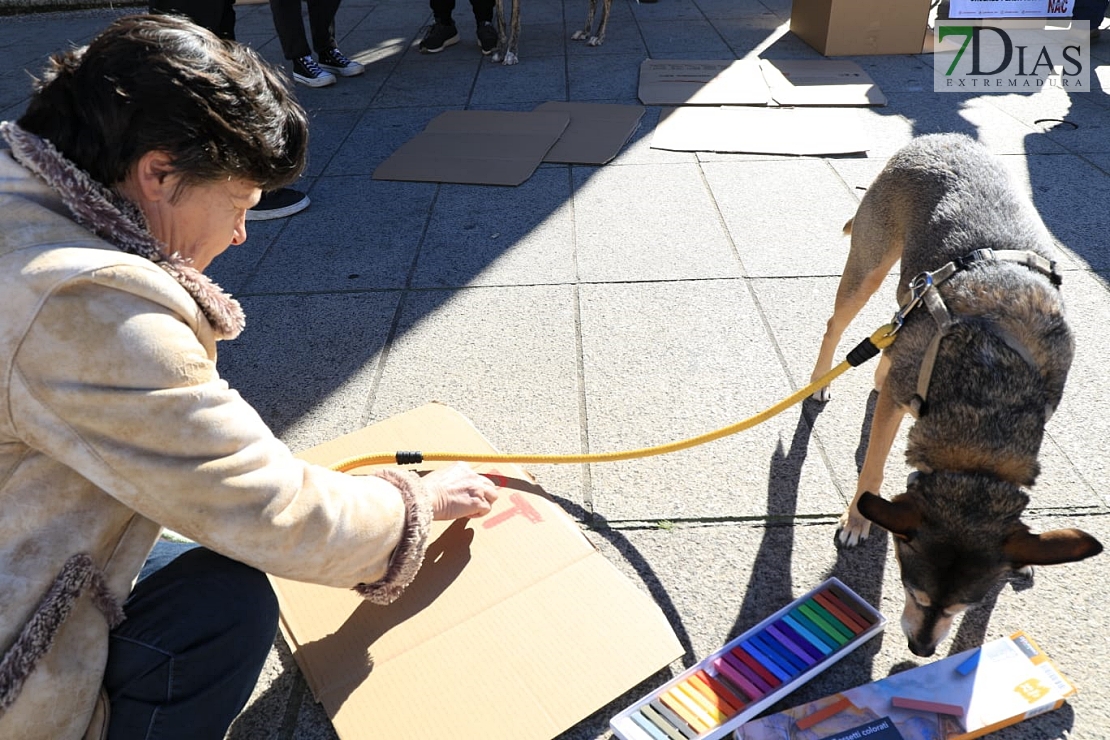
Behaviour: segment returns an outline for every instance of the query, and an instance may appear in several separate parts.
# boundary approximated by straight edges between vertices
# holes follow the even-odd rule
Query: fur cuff
[[[432,501],[419,477],[414,473],[390,469],[384,469],[374,473],[400,490],[405,504],[406,520],[401,540],[390,559],[386,574],[381,580],[370,584],[360,583],[354,589],[367,600],[375,604],[386,605],[396,600],[415,577],[423,562],[428,543],[433,516]]]

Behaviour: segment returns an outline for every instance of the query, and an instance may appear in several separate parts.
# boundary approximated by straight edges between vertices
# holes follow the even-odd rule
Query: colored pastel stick
[[[689,677],[688,683],[696,689],[727,718],[736,714],[742,706],[733,694],[722,686],[720,689],[713,686],[711,676],[699,669]]]
[[[836,603],[831,600],[826,594],[820,593],[814,594],[814,600],[824,608],[845,627],[847,627],[855,636],[861,633],[865,630]]]
[[[668,693],[678,701],[693,717],[698,723],[695,727],[700,732],[704,732],[715,727],[718,723],[707,713],[683,690],[682,685],[678,685],[672,687]]]
[[[960,717],[964,715],[964,709],[962,706],[916,699],[908,697],[896,697],[891,698],[891,704],[896,707],[907,709],[930,712]]]
[[[725,721],[726,717],[715,704],[711,702],[695,687],[688,680],[679,684],[677,688],[691,700],[705,715],[700,715],[703,719],[707,718],[710,725],[714,727],[719,725]]]
[[[839,645],[819,626],[808,616],[798,608],[790,612],[790,616],[800,625],[807,630],[806,637],[812,637],[819,643],[824,646],[826,654],[830,653],[838,649]]]
[[[669,740],[668,736],[648,718],[638,711],[630,715],[633,722],[646,732],[653,740]]]
[[[825,589],[820,595],[841,610],[846,618],[853,622],[854,625],[859,628],[860,632],[866,631],[871,625],[854,609],[830,589]]]
[[[743,648],[743,642],[741,645],[733,647],[730,652],[741,660],[772,688],[777,688],[783,681],[778,677],[758,659]]]
[[[747,640],[752,648],[757,649],[775,665],[785,673],[786,677],[783,681],[788,681],[800,672],[786,656],[785,649],[773,642],[767,640],[761,632]]]
[[[875,624],[877,620],[875,616],[858,605],[857,601],[842,590],[835,584],[829,584],[827,590],[838,598],[864,621],[867,626]]]
[[[766,680],[737,655],[730,651],[722,656],[734,669],[746,677],[755,685],[762,695],[771,692],[775,687]]]
[[[820,629],[824,630],[827,635],[835,641],[837,647],[847,643],[850,638],[843,634],[818,611],[810,602],[805,602],[798,606],[800,611],[811,619]]]
[[[819,663],[823,659],[826,653],[819,649],[808,639],[804,635],[797,631],[787,622],[787,618],[784,618],[775,623],[776,627],[789,637],[812,658]]]
[[[661,694],[660,697],[665,705],[667,706],[677,714],[693,729],[699,734],[701,734],[710,729],[709,725],[702,721],[693,710],[688,707],[681,699],[681,694],[676,692],[673,688]]]
[[[803,638],[792,638],[776,624],[770,624],[765,630],[785,647],[807,668],[816,664],[817,660],[813,657],[798,644],[795,640]]]
[[[744,675],[722,658],[716,658],[711,663],[714,669],[740,691],[746,695],[753,701],[760,699],[766,693],[762,691]]]
[[[695,730],[681,717],[663,703],[658,696],[649,702],[648,706],[658,714],[669,722],[676,730],[688,740],[694,740],[699,733]]]
[[[961,676],[966,676],[976,669],[979,662],[981,649],[976,648],[973,653],[956,668],[956,670]]]
[[[855,633],[843,624],[836,616],[831,613],[815,600],[806,601],[806,605],[815,613],[842,638],[847,642],[854,638]]]
[[[778,631],[778,630],[771,631],[771,624],[761,633],[760,637],[766,642],[775,646],[779,651],[793,667],[797,673],[804,672],[809,665],[809,662],[797,656]]]
[[[851,703],[847,698],[841,697],[840,699],[804,717],[797,720],[795,724],[800,730],[807,730],[825,719],[831,717],[849,707]]]
[[[669,740],[689,740],[689,735],[683,734],[681,730],[677,727],[665,717],[655,710],[651,704],[644,704],[639,708],[639,712],[664,732]]]
[[[746,706],[747,702],[726,685],[704,670],[698,670],[695,675],[723,702],[731,707],[734,713],[738,712]]]

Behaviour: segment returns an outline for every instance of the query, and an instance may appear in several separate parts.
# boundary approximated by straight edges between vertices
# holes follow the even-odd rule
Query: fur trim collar
[[[66,159],[50,142],[24,130],[12,122],[1,122],[0,135],[8,142],[15,160],[38,176],[61,198],[76,222],[122,251],[145,258],[158,265],[179,283],[194,299],[212,326],[218,339],[235,339],[245,327],[245,316],[239,303],[178,253],[168,254],[168,248],[150,233],[145,217],[137,206],[91,178],[88,174]]]

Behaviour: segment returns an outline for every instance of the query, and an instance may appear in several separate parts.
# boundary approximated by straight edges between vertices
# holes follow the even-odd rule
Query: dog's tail
[[[842,233],[845,237],[851,234],[854,217],[848,220],[845,224],[843,228]]]

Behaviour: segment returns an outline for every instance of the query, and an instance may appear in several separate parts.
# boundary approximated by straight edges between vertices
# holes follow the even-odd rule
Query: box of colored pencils
[[[887,620],[834,576],[766,619],[611,719],[610,726],[616,736],[625,740],[712,740],[722,737],[821,672],[883,630]]]

